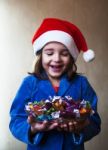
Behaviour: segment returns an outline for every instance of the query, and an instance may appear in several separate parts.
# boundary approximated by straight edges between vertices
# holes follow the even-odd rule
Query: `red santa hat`
[[[44,47],[47,43],[52,42],[59,42],[65,45],[76,62],[78,56],[81,51],[83,51],[83,57],[86,62],[88,62],[94,59],[95,55],[93,50],[89,49],[88,49],[86,41],[80,30],[73,24],[67,21],[55,18],[45,18],[42,23],[38,29],[35,33],[33,37],[32,42],[35,54]]]

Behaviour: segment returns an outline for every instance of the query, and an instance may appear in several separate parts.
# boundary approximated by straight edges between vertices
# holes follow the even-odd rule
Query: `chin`
[[[57,74],[53,73],[55,74],[48,74],[53,78],[60,78],[62,74],[63,73]]]

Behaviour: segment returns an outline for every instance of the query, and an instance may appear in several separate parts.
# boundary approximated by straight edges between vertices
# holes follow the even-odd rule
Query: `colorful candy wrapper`
[[[25,111],[26,111],[28,115],[32,115],[35,119],[37,121],[41,122],[45,120],[52,122],[56,121],[60,122],[72,120],[82,121],[86,119],[88,117],[94,113],[94,111],[91,106],[90,102],[85,100],[78,100],[76,101],[71,98],[73,97],[67,96],[63,97],[59,96],[55,96],[53,97],[49,97],[49,99],[45,100],[31,102],[27,102],[29,103],[25,105]]]

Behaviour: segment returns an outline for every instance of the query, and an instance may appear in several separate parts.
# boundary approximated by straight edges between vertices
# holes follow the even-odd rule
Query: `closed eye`
[[[65,56],[69,56],[70,55],[68,51],[67,50],[60,53],[62,54],[60,55]]]
[[[53,55],[53,52],[46,52],[45,54],[49,56]]]

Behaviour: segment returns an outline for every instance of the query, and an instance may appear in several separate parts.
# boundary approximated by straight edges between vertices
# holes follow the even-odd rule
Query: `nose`
[[[62,61],[61,60],[60,53],[59,55],[58,53],[54,55],[53,60],[53,61],[58,62]]]

